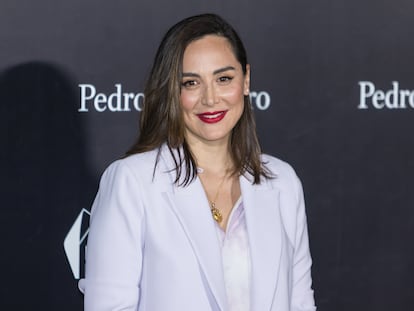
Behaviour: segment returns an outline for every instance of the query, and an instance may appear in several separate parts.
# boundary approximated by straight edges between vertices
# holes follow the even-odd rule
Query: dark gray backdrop
[[[81,101],[80,84],[92,84],[97,92],[109,97],[119,83],[123,93],[140,93],[158,43],[169,26],[187,16],[205,12],[219,13],[237,28],[246,45],[252,69],[252,90],[271,99],[267,110],[255,109],[260,139],[264,150],[289,162],[295,167],[304,184],[312,252],[314,287],[319,310],[412,310],[414,303],[414,248],[411,240],[414,235],[414,198],[412,182],[414,171],[413,119],[414,113],[414,86],[413,67],[414,3],[408,0],[346,1],[245,0],[211,1],[78,1],[21,1],[3,0],[0,5],[1,200],[0,231],[3,246],[0,258],[3,280],[0,301],[1,309],[22,310],[81,310],[82,298],[63,247],[63,242],[82,209],[89,209],[95,194],[100,175],[105,167],[125,151],[136,137],[138,112],[133,109],[129,112],[97,111],[89,101],[89,112],[79,112]],[[375,91],[359,84],[362,80],[375,86],[376,94],[366,98],[366,109],[361,109],[361,91]],[[83,255],[84,242],[81,246],[80,261]],[[82,219],[84,231],[87,216]]]

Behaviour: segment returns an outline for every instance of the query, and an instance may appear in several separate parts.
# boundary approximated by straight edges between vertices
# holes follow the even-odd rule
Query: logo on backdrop
[[[87,209],[82,209],[66,236],[64,240],[64,249],[71,269],[74,277],[76,279],[83,277],[84,273],[84,262],[86,246],[86,240],[89,230],[89,221],[90,213]]]
[[[360,92],[358,109],[401,109],[414,108],[414,90],[410,90],[401,88],[398,81],[393,81],[389,89],[383,90],[377,88],[373,82],[369,81],[359,81],[358,84],[359,84]]]
[[[117,112],[140,111],[142,110],[144,95],[142,92],[135,93],[124,91],[121,84],[117,83],[113,92],[109,94],[106,94],[102,92],[98,92],[96,88],[93,84],[79,84],[80,94],[80,104],[77,112],[89,112],[90,110],[98,112],[106,112],[104,111]],[[271,102],[271,98],[268,92],[264,91],[257,92],[250,92],[250,96],[253,108],[257,108],[259,110],[267,110],[270,106]]]

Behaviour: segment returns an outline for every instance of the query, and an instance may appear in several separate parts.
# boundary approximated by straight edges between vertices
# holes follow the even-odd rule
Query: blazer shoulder
[[[269,169],[273,176],[273,178],[267,180],[272,186],[281,189],[286,193],[293,195],[298,199],[303,195],[302,183],[293,167],[285,161],[270,155],[262,154],[262,160],[265,166]]]
[[[113,162],[108,166],[102,176],[128,175],[132,175],[135,179],[140,180],[147,182],[153,179],[154,174],[154,170],[157,158],[157,149],[152,151],[136,154],[131,155],[125,158],[119,159]]]
[[[262,154],[262,161],[265,166],[266,167],[270,170],[273,175],[277,178],[277,176],[282,177],[297,177],[296,173],[292,166],[287,162],[276,157],[266,154]]]

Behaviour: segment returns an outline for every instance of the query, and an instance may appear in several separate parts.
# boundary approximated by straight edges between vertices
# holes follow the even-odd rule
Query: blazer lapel
[[[245,211],[251,258],[251,310],[270,310],[277,285],[282,248],[282,226],[279,207],[279,191],[272,188],[270,183],[265,182],[260,185],[253,185],[244,177],[240,177],[240,183]]]
[[[221,252],[214,221],[211,215],[209,204],[199,179],[184,187],[173,186],[172,191],[166,193],[172,209],[179,221],[190,242],[210,291],[208,295],[215,300],[210,302],[215,305],[214,310],[226,310],[227,306],[224,282]],[[169,161],[165,159],[170,155],[163,155],[164,160]],[[172,161],[166,166],[171,168]],[[173,170],[172,174],[176,174]]]

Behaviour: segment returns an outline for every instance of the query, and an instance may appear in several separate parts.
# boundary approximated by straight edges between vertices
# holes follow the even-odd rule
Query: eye
[[[198,81],[194,80],[186,80],[181,83],[181,86],[188,89],[195,88],[199,83]]]
[[[219,77],[217,81],[218,81],[218,83],[222,84],[226,84],[230,83],[233,78],[234,77],[228,76],[222,76],[220,77]]]

